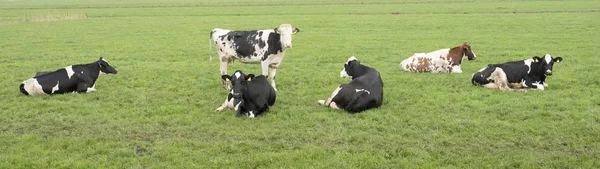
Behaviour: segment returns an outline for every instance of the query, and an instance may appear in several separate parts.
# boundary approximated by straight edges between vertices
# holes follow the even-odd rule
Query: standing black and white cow
[[[270,107],[274,105],[276,98],[276,93],[272,86],[268,82],[266,76],[262,75],[258,76],[251,74],[245,75],[242,71],[238,70],[231,76],[227,75],[222,75],[222,79],[226,81],[231,81],[232,88],[225,102],[218,108],[214,111],[220,111],[226,107],[235,109],[237,117],[243,116],[254,117],[261,116],[268,111],[269,111]]]
[[[73,92],[84,93],[95,91],[95,82],[100,74],[116,74],[117,70],[113,67],[101,57],[99,60],[88,64],[71,65],[52,72],[38,72],[34,77],[24,81],[19,87],[21,92],[26,95],[47,95],[67,93]]]
[[[545,82],[547,76],[551,76],[553,72],[553,64],[562,61],[561,57],[552,58],[551,54],[547,54],[542,58],[535,56],[531,59],[503,63],[501,64],[490,64],[472,75],[472,84],[478,86],[483,86],[487,88],[499,89],[505,91],[526,91],[519,88],[531,88],[539,90],[545,90],[543,89],[549,85]]]
[[[340,73],[340,77],[353,79],[349,84],[343,84],[333,91],[332,95],[326,100],[320,100],[316,102],[322,105],[335,109],[343,109],[352,113],[360,112],[368,109],[380,107],[383,102],[383,82],[378,71],[375,69],[361,64],[353,55],[344,65],[344,69]]]
[[[275,82],[276,70],[280,65],[284,57],[286,49],[292,47],[292,35],[299,32],[299,28],[294,28],[289,24],[281,24],[280,26],[272,30],[262,30],[242,31],[228,30],[216,28],[211,31],[209,41],[212,40],[216,45],[220,61],[220,71],[221,75],[226,75],[229,64],[235,60],[239,60],[243,63],[261,63],[262,71],[262,75],[268,76],[270,78],[272,87],[277,91]],[[224,89],[229,90],[229,86],[225,80],[222,81]],[[210,46],[210,58],[212,61],[212,43],[209,42]],[[270,73],[269,72],[268,68],[271,68]]]

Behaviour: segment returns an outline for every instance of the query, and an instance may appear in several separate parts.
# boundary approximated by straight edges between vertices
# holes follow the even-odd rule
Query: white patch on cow
[[[254,111],[249,111],[248,113],[250,114],[248,115],[250,118],[254,118],[255,116],[253,112]]]
[[[43,88],[42,87],[39,83],[36,78],[31,78],[22,82],[24,85],[24,90],[30,95],[45,95],[47,94],[43,92]]]
[[[452,69],[451,73],[463,73],[462,69],[461,71],[461,66],[459,65],[453,65],[451,71]]]
[[[347,61],[345,64],[347,64],[351,61],[357,60],[358,59],[354,57],[356,56],[351,56]]]
[[[340,73],[340,77],[343,78],[347,78],[352,79],[352,76],[348,75],[347,71],[346,73],[345,67]]]
[[[74,73],[73,68],[72,70],[72,66],[68,66],[64,68],[66,71],[69,78],[70,79]]]
[[[52,89],[51,94],[54,93],[54,92],[59,90],[59,82],[61,81],[57,81],[57,83]]]
[[[531,86],[526,85],[525,80],[522,80],[521,83],[522,86],[526,88]]]
[[[234,75],[236,78],[237,79],[239,79],[241,75],[241,73],[239,72],[235,72]]]
[[[542,85],[539,81],[531,84],[534,86],[536,86],[536,89],[539,90],[544,90],[544,88],[543,83]]]
[[[361,92],[361,91],[365,92],[370,95],[370,91],[369,91],[365,89],[355,89],[356,92]]]
[[[533,59],[526,59],[528,60],[524,60],[524,64],[528,67],[528,69],[527,73],[529,74],[531,70],[531,64],[533,63]]]
[[[552,56],[549,54],[545,54],[544,59],[548,65],[549,64],[552,62]]]
[[[329,105],[330,108],[335,109],[340,109],[335,102],[331,102]]]
[[[96,89],[94,88],[87,88],[86,94],[87,93],[88,93],[96,91]]]
[[[105,75],[108,74],[104,72],[100,70],[99,70],[99,75]],[[83,73],[83,72],[82,71],[82,73]]]
[[[487,67],[485,67],[481,69],[476,72],[481,72],[485,70]]]
[[[238,110],[240,106],[243,101],[240,101],[236,106],[235,104],[234,110],[237,111]],[[231,104],[233,105],[233,100],[232,98]]]

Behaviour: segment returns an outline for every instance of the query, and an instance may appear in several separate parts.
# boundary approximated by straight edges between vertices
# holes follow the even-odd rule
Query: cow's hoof
[[[223,107],[218,107],[220,108],[215,109],[215,112],[219,112],[223,110]]]
[[[325,105],[325,100],[318,100],[317,103],[321,105]]]

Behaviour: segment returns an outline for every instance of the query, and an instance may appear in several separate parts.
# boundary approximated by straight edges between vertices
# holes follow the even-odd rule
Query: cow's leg
[[[87,88],[87,92],[86,90],[87,93],[96,91],[95,87],[95,83],[93,86],[92,84],[92,87]]]
[[[494,82],[498,89],[505,91],[509,91],[511,90],[509,86],[508,85],[508,80],[505,72],[500,68],[496,68],[491,74],[490,77]],[[485,86],[489,88],[493,86],[491,85],[487,85]]]
[[[79,93],[87,93],[96,91],[95,86],[95,84],[93,84],[93,81],[91,77],[81,74],[77,73],[75,77],[77,78],[76,81],[78,83],[76,92]]]
[[[335,102],[332,102],[333,98],[337,95],[342,88],[341,85],[339,87],[335,89],[330,97],[326,100],[318,100],[317,103],[322,105],[328,107],[335,109],[339,109],[339,108]]]
[[[277,69],[279,65],[279,63],[274,63],[269,65],[270,69],[269,77],[271,81],[271,84],[275,91],[277,91],[276,85],[275,82],[276,75]]]
[[[215,112],[219,112],[223,110],[224,108],[228,107],[229,101],[229,99],[228,101],[226,97],[226,100],[223,102],[221,106],[216,109],[215,108]]]
[[[512,89],[508,84],[508,79],[505,72],[500,68],[496,68],[496,69],[490,76],[490,78],[494,80],[494,83],[492,83],[484,85],[485,87],[490,88],[497,88],[503,91],[509,91],[526,92],[526,90],[522,89]]]
[[[226,58],[224,54],[219,53],[220,61],[220,72],[221,76],[223,75],[227,75],[227,70],[230,63],[230,60],[227,58]],[[222,79],[222,84],[224,89],[225,88],[228,92],[231,88],[229,86],[228,81],[225,80],[225,79],[219,78]]]
[[[498,89],[499,88],[497,84],[495,83],[490,83],[483,85],[485,88],[496,89]]]
[[[87,83],[79,82],[79,84],[77,86],[77,91],[75,92],[80,93],[87,93],[88,91],[89,85]]]

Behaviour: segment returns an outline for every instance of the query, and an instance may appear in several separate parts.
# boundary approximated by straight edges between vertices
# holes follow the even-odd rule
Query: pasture
[[[156,0],[97,1],[35,0],[0,0],[0,168],[313,168],[600,168],[600,89],[598,56],[600,44],[600,1],[545,1],[381,0],[366,1],[350,0],[313,0],[299,1],[265,0],[180,1]],[[266,116],[256,119],[236,118],[233,110],[213,112],[225,99],[227,92],[221,87],[218,59],[209,60],[208,37],[212,28],[241,29],[272,29],[286,22],[301,30],[293,38],[293,48],[288,49],[277,75],[277,101]],[[554,75],[548,78],[546,90],[514,93],[475,87],[470,82],[471,74],[489,64],[526,59],[548,53],[565,59],[554,65]],[[350,56],[356,56],[363,64],[379,69],[384,82],[384,102],[382,107],[356,114],[333,110],[317,105],[316,100],[326,99],[337,86],[349,80],[338,77],[343,64]],[[99,77],[94,93],[34,97],[21,95],[18,85],[39,71],[53,70],[73,64],[93,62],[102,56],[120,72]],[[468,40],[478,57],[475,61],[463,61],[463,74],[425,74],[401,72],[398,63],[416,52],[427,52],[459,45]],[[247,73],[260,74],[260,65],[235,62],[229,68],[229,74],[239,68]],[[65,20],[43,20],[44,16],[83,16]]]

